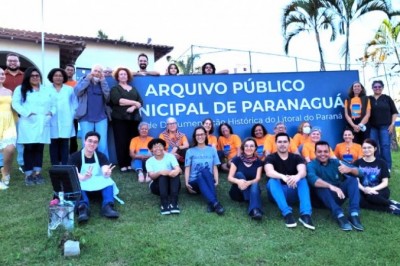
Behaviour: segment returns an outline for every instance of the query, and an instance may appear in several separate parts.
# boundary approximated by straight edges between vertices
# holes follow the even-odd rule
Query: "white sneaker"
[[[138,181],[141,183],[145,182],[145,178],[143,173],[141,170],[138,174]]]
[[[24,167],[19,165],[18,169],[20,172],[24,174],[25,173],[23,169],[23,168]]]
[[[4,184],[4,183],[0,181],[0,190],[4,190],[8,189],[8,186]]]
[[[10,175],[7,175],[2,178],[2,182],[7,186],[9,185],[10,179]]]

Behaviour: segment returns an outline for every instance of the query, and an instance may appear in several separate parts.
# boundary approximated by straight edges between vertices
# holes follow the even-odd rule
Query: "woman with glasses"
[[[186,151],[189,145],[186,135],[178,130],[177,120],[173,117],[169,117],[166,122],[166,129],[158,137],[166,142],[166,147],[167,151],[175,156],[181,166],[185,165],[184,164]]]
[[[344,113],[349,128],[351,128],[354,134],[354,142],[362,145],[363,141],[367,136],[367,124],[369,120],[371,113],[371,106],[369,98],[366,95],[366,91],[363,85],[359,82],[354,82],[350,88],[349,87],[348,97],[345,101]]]
[[[232,159],[230,169],[229,168],[228,181],[233,184],[230,189],[229,194],[232,200],[241,202],[245,201],[248,202],[248,215],[254,220],[262,220],[261,192],[259,184],[262,172],[262,161],[257,156],[257,141],[251,137],[244,140],[240,147],[241,151],[240,155],[237,156]]]
[[[366,139],[362,145],[363,155],[364,157],[354,162],[354,165],[360,168],[362,174],[359,178],[360,200],[360,207],[373,210],[387,212],[398,215],[400,215],[400,204],[396,201],[390,199],[389,181],[390,175],[386,162],[375,157],[375,154],[377,150],[377,143],[371,139]]]
[[[225,211],[224,209],[217,199],[216,188],[219,182],[218,170],[218,166],[220,163],[216,149],[212,147],[208,146],[207,131],[203,126],[199,126],[194,129],[192,138],[193,140],[193,147],[187,150],[185,161],[185,184],[187,189],[190,194],[202,194],[208,205],[208,212],[215,212],[219,215],[222,215]]]
[[[19,143],[24,144],[24,156],[25,185],[30,186],[36,184],[44,184],[44,179],[41,173],[43,161],[43,156],[44,144],[50,144],[50,121],[52,117],[56,112],[54,91],[42,85],[42,76],[39,70],[35,67],[30,67],[25,71],[22,84],[15,89],[12,101],[12,107],[20,116],[17,130],[18,134],[17,141]]]
[[[391,97],[382,93],[384,86],[383,82],[380,80],[376,80],[372,82],[373,95],[369,97],[371,104],[370,130],[370,138],[376,141],[378,145],[378,153],[380,156],[387,164],[388,169],[390,170],[392,166],[391,149],[391,136],[395,129],[395,122],[398,115],[397,109]]]
[[[153,138],[149,134],[149,124],[146,122],[141,122],[138,127],[139,132],[139,136],[135,137],[131,139],[129,148],[130,152],[130,156],[132,159],[131,163],[131,167],[136,171],[138,177],[138,181],[141,183],[146,182],[150,182],[151,180],[147,173],[145,177],[145,161],[152,156],[151,152],[148,148],[148,144]]]
[[[0,190],[7,189],[10,181],[10,172],[12,164],[12,160],[15,149],[17,136],[13,111],[11,107],[12,95],[13,92],[9,89],[3,86],[6,79],[5,71],[0,67],[0,126],[1,124],[0,133],[0,148],[3,155],[3,166],[1,169],[2,178],[0,182]]]

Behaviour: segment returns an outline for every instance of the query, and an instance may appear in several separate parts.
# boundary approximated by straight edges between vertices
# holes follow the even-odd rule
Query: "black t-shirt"
[[[383,178],[390,178],[390,174],[388,170],[386,162],[381,159],[375,159],[375,161],[371,162],[367,162],[363,159],[361,158],[354,162],[353,164],[358,167],[362,171],[363,175],[364,176],[360,177],[360,182],[364,187],[368,186],[369,187],[373,187],[379,185],[382,181]]]
[[[397,109],[391,97],[384,94],[377,98],[376,100],[374,96],[370,96],[371,110],[371,115],[369,121],[370,125],[374,127],[383,126],[389,126],[392,122],[392,115],[398,113]]]
[[[271,154],[266,157],[265,164],[272,164],[274,168],[275,171],[284,175],[295,175],[298,173],[297,166],[300,164],[306,164],[305,160],[300,156],[296,154],[290,153],[289,152],[288,157],[286,160],[282,160],[280,156],[279,156],[277,152]],[[282,180],[281,181],[282,183],[286,183]]]
[[[232,162],[231,163],[235,165],[237,168],[237,172],[240,172],[244,174],[246,178],[247,181],[255,179],[257,174],[257,169],[260,167],[262,167],[262,163],[261,160],[258,159],[254,161],[252,165],[249,167],[246,166],[243,162],[241,158],[237,156],[235,156],[232,160]]]
[[[74,153],[69,157],[68,164],[71,165],[75,165],[80,173],[82,165],[81,155],[81,151],[79,151]],[[109,162],[107,158],[103,153],[96,151],[96,152],[100,166],[109,165]],[[92,158],[87,158],[85,155],[85,163],[95,163],[95,159],[93,155]]]

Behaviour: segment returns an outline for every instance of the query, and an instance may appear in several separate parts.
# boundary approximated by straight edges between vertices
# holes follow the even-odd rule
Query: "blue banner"
[[[333,71],[331,72],[260,73],[255,74],[205,75],[164,76],[156,77],[135,77],[133,84],[142,96],[144,103],[141,113],[143,120],[151,124],[150,135],[156,137],[166,128],[166,118],[171,117],[177,118],[179,130],[185,133],[190,141],[194,127],[201,124],[202,120],[209,117],[213,119],[215,124],[215,130],[214,135],[218,136],[218,126],[225,121],[232,126],[234,133],[239,135],[242,139],[251,135],[251,127],[256,123],[262,123],[272,135],[274,126],[278,122],[283,122],[287,125],[288,134],[292,136],[296,133],[298,125],[303,121],[309,121],[312,126],[322,127],[322,139],[327,141],[333,146],[338,142],[342,141],[342,132],[345,126],[345,121],[343,111],[344,101],[348,93],[348,89],[353,82],[359,80],[358,71]],[[110,81],[110,85],[115,84],[114,80]]]

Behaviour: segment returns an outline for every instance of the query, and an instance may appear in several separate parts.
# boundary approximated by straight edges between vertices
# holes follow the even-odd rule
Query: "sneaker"
[[[21,164],[18,168],[19,171],[24,174],[24,168],[23,170],[24,166],[22,165]]]
[[[398,202],[394,200],[390,200],[390,201],[392,204],[393,205],[398,209],[400,209],[400,202]]]
[[[0,182],[0,190],[4,190],[8,189],[8,186],[1,181]]]
[[[225,211],[224,207],[218,202],[217,202],[212,206],[213,210],[214,211],[219,215],[223,215]]]
[[[87,222],[89,218],[88,209],[86,205],[84,204],[80,204],[78,207],[78,223],[82,223]]]
[[[171,212],[169,208],[169,205],[161,205],[160,210],[161,215],[167,215],[171,214]]]
[[[310,215],[301,215],[300,219],[299,217],[299,222],[303,224],[303,226],[309,229],[314,230],[315,230],[315,226],[314,226]]]
[[[250,212],[250,215],[251,219],[260,221],[262,218],[262,214],[260,210],[256,208],[254,209]]]
[[[108,218],[117,218],[119,217],[119,213],[114,209],[114,205],[113,203],[109,203],[102,207],[101,214],[102,215]]]
[[[352,227],[353,226],[356,230],[360,231],[364,231],[364,229],[363,225],[362,225],[358,215],[353,215],[349,217],[349,221]]]
[[[400,209],[398,208],[396,207],[398,206],[392,205],[389,206],[390,211],[388,211],[392,214],[396,215],[400,215]]]
[[[284,218],[286,226],[286,227],[291,228],[293,228],[297,226],[297,224],[294,218],[292,213],[288,213],[290,214],[287,214]]]
[[[45,182],[44,178],[40,173],[34,176],[34,182],[39,185],[42,184],[46,183]]]
[[[345,216],[341,216],[343,217],[337,218],[337,222],[338,222],[340,228],[344,231],[351,231],[352,229],[352,227],[348,220]]]
[[[9,185],[10,179],[10,175],[9,174],[2,177],[2,181],[7,187]]]
[[[145,180],[146,184],[147,183],[152,181],[152,179],[150,178],[148,173],[146,173]]]
[[[142,171],[141,170],[138,174],[138,180],[141,184],[142,183],[145,181],[144,175]]]
[[[173,214],[180,214],[180,210],[177,204],[171,204],[169,205],[170,213]]]
[[[25,185],[27,186],[31,186],[35,185],[35,177],[34,179],[33,175],[28,175],[30,176],[26,176],[25,179]]]

